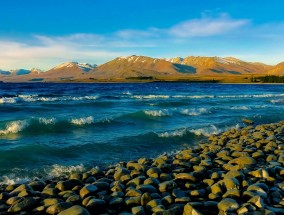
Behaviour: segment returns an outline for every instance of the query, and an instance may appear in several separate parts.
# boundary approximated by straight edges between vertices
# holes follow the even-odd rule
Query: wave
[[[25,120],[16,120],[18,121],[14,121],[7,124],[5,129],[1,130],[0,131],[0,136],[3,135],[11,134],[15,134],[20,132],[29,126],[29,123]]]
[[[53,117],[49,118],[47,117],[33,118],[24,120],[19,120],[8,122],[4,126],[4,128],[0,130],[0,136],[10,135],[11,134],[28,133],[36,134],[48,132],[68,132],[73,128],[80,126],[80,127],[85,126],[96,125],[101,126],[107,123],[109,123],[113,120],[105,118],[95,121],[94,117],[92,116],[88,116],[86,117],[66,119],[62,119]]]
[[[71,174],[69,173],[81,172],[85,171],[86,167],[82,164],[71,166],[67,166],[56,164],[55,164],[50,167],[46,167],[44,170],[47,174],[47,176],[51,177],[51,178],[63,176],[67,176]]]
[[[269,101],[273,104],[284,104],[284,100],[282,99],[276,99],[275,100],[271,100]]]
[[[173,137],[181,137],[185,135],[188,131],[187,129],[183,129],[179,130],[172,131],[160,133],[157,135],[160,137],[166,138]]]
[[[82,126],[80,125],[93,124],[94,122],[94,118],[92,116],[88,116],[88,117],[79,118],[75,118],[71,120],[71,122],[72,124]]]
[[[15,168],[10,171],[12,172],[1,177],[0,178],[0,185],[7,185],[22,184],[38,178],[37,176],[41,175],[44,176],[44,179],[51,179],[64,176],[68,176],[72,173],[81,173],[83,172],[88,168],[82,164],[68,166],[56,164],[49,166],[45,166],[36,170],[24,169]]]
[[[214,125],[210,125],[206,127],[195,129],[190,129],[190,133],[191,132],[198,136],[204,136],[208,137],[214,134],[219,134],[223,132],[232,128],[239,129],[240,127],[240,126],[238,123],[237,125],[229,127],[218,128],[218,127]]]
[[[211,113],[208,109],[204,108],[197,108],[199,109],[194,108],[192,109],[184,109],[180,111],[181,114],[191,116],[198,116],[203,114],[207,114]]]
[[[9,104],[23,102],[47,102],[66,101],[78,101],[91,100],[95,100],[99,99],[99,96],[95,96],[91,95],[87,96],[71,96],[53,97],[44,96],[32,95],[17,95],[19,96],[9,97],[4,97],[0,98],[0,104]]]
[[[133,95],[135,96],[131,96],[131,98],[138,99],[167,99],[171,97],[168,95]]]
[[[250,110],[251,108],[247,106],[235,106],[230,108],[232,110]]]
[[[183,98],[198,99],[209,98],[213,98],[216,96],[212,95],[175,95],[171,97],[174,98]]]
[[[155,117],[171,116],[172,115],[170,111],[168,109],[165,109],[161,110],[147,110],[143,111],[146,115],[154,117]]]

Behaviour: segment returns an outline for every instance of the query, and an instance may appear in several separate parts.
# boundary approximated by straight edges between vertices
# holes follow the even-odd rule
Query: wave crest
[[[14,134],[18,133],[23,130],[30,125],[29,124],[26,120],[17,120],[19,121],[14,121],[9,123],[6,127],[5,129],[1,130],[0,131],[0,135]]]
[[[198,116],[203,114],[207,114],[211,112],[207,109],[205,108],[197,108],[199,109],[193,108],[195,109],[187,109],[181,110],[181,112],[180,113],[184,115],[193,116]]]
[[[169,116],[171,115],[170,111],[166,109],[162,109],[164,110],[145,110],[144,112],[146,115],[156,117]]]
[[[76,118],[72,119],[71,122],[72,124],[82,126],[80,125],[93,124],[94,122],[94,118],[91,116],[87,116],[89,117]]]

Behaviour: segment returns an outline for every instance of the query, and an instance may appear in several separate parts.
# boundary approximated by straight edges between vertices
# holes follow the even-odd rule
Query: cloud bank
[[[284,39],[283,23],[275,23],[258,26],[253,24],[252,20],[244,19],[233,19],[227,14],[219,14],[217,17],[201,16],[201,18],[182,21],[166,28],[150,27],[144,30],[138,29],[124,29],[106,34],[93,34],[79,33],[68,35],[57,36],[39,35],[30,35],[20,41],[15,39],[0,39],[0,68],[5,69],[24,68],[28,69],[32,66],[42,69],[48,69],[60,63],[67,61],[77,61],[101,64],[118,56],[125,55],[138,54],[162,57],[166,57],[165,48],[171,55],[176,50],[180,50],[187,55],[192,55],[196,53],[202,53],[202,55],[210,55],[210,53],[215,53],[215,55],[224,55],[231,46],[232,53],[228,55],[247,56],[248,60],[253,59],[253,56],[258,57],[261,61],[264,56],[260,50],[245,50],[252,53],[250,56],[244,54],[241,50],[235,48],[241,46],[246,49],[245,45],[251,41],[256,44],[264,41],[268,44],[270,44],[271,50],[265,48],[265,52],[270,51],[279,57],[284,57],[283,51],[275,44]],[[212,49],[216,48],[216,52],[209,52],[210,47]],[[229,41],[226,45],[223,41]]]

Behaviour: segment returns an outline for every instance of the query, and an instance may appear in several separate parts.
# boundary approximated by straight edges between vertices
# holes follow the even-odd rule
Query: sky
[[[13,0],[0,0],[0,69],[35,68],[47,70],[61,63],[69,61],[82,62],[93,64],[102,64],[119,56],[140,55],[161,58],[196,56],[218,56],[222,57],[233,56],[245,61],[262,62],[273,65],[284,61],[284,0],[256,0],[252,1],[246,0],[174,0],[146,0],[140,1],[128,0]]]

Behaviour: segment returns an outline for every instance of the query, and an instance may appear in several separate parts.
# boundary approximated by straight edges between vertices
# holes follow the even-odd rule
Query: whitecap
[[[168,132],[159,133],[158,136],[161,137],[165,138],[174,137],[181,137],[185,135],[187,131],[186,129],[179,129],[181,130],[177,130]]]
[[[238,129],[241,127],[239,126],[241,125],[237,124],[234,126],[222,128],[219,128],[214,125],[210,125],[210,126],[197,129],[192,129],[189,131],[195,134],[195,135],[200,136],[202,135],[208,137],[214,134],[219,134],[225,131],[233,128]]]
[[[11,176],[2,176],[1,180],[0,185],[7,185],[22,184],[26,183],[32,180],[30,179],[32,178],[25,177],[23,178]]]
[[[82,164],[71,166],[66,166],[55,164],[50,167],[46,169],[45,170],[45,171],[49,177],[54,178],[52,177],[57,177],[69,175],[70,173],[79,172],[83,172],[85,170],[85,166]]]
[[[247,106],[234,106],[229,109],[236,110],[250,110],[251,108]]]
[[[12,104],[17,102],[17,98],[11,97],[12,98],[8,97],[3,97],[1,98],[0,99],[0,104]]]
[[[47,125],[54,125],[56,122],[56,118],[52,117],[54,118],[48,118],[43,117],[39,118],[39,123]]]
[[[284,100],[282,99],[276,99],[275,100],[271,100],[269,101],[273,104],[284,104]]]
[[[168,95],[135,95],[133,96],[132,97],[132,98],[139,99],[167,99],[171,97]]]
[[[170,110],[164,109],[162,110],[145,110],[144,113],[149,116],[158,117],[166,116],[170,116],[172,114],[168,111]]]
[[[25,120],[17,120],[19,121],[14,121],[7,124],[6,128],[2,130],[0,130],[0,135],[14,134],[18,133],[27,127],[30,124]]]
[[[81,126],[82,125],[90,124],[94,123],[94,118],[91,116],[87,116],[89,117],[76,118],[72,119],[71,122],[72,124]]]
[[[194,108],[192,109],[184,109],[180,111],[181,114],[191,116],[198,116],[203,114],[207,114],[211,112],[207,109],[205,108],[197,108],[199,109]]]

